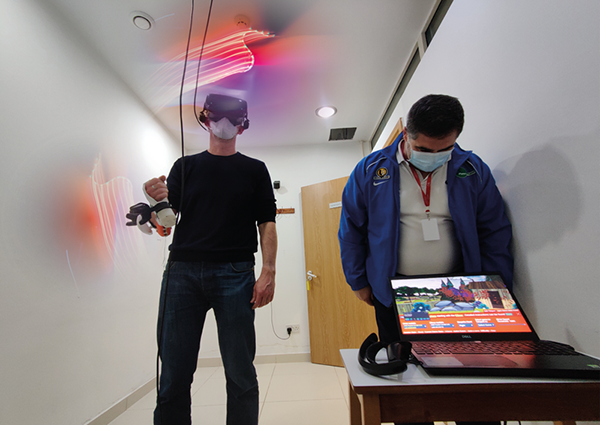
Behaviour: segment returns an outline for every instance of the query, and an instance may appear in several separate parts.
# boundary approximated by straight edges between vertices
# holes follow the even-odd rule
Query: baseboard
[[[156,388],[156,379],[154,378],[114,404],[95,418],[85,423],[84,425],[107,425],[128,409],[138,401]],[[282,363],[303,362],[310,362],[310,353],[297,353],[295,354],[263,355],[256,355],[254,364]],[[218,367],[223,365],[220,357],[216,358],[204,358],[198,359],[198,367]]]
[[[149,393],[156,388],[156,378],[152,378],[151,380],[120,400],[99,415],[95,418],[85,423],[84,425],[107,425],[123,413],[134,404]]]

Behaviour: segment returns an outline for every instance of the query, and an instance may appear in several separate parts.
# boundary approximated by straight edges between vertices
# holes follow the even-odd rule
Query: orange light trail
[[[190,61],[198,61],[202,51],[200,68],[198,76],[198,87],[213,83],[234,74],[248,72],[253,66],[255,61],[254,56],[247,44],[266,38],[274,37],[275,35],[255,30],[249,29],[236,32],[205,44],[203,51],[201,45],[190,50],[188,57]],[[185,58],[185,52],[173,58],[158,70],[148,82],[149,87],[164,87],[160,108],[167,106],[179,96],[179,86],[181,78],[181,63]],[[184,92],[188,93],[196,89],[197,65],[192,72],[187,73],[184,83]]]

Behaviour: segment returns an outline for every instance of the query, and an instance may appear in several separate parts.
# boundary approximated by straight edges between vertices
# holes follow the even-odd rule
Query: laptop
[[[568,345],[550,341],[541,341],[514,295],[506,286],[500,274],[496,273],[473,275],[445,275],[397,276],[390,278],[398,326],[402,341],[411,341],[413,354],[427,372],[434,375],[502,376],[570,378],[600,380],[600,360],[578,352]]]

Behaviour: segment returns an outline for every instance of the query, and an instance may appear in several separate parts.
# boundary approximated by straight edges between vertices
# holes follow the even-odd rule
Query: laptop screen
[[[403,338],[408,340],[521,339],[538,338],[512,294],[506,287],[501,276],[495,273],[485,275],[438,275],[402,277],[390,278],[397,314],[400,332]]]

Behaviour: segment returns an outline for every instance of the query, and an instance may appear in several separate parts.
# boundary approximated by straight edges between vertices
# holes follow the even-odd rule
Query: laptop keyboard
[[[525,355],[568,355],[573,356],[582,355],[569,346],[551,341],[501,341],[471,342],[425,342],[421,341],[412,343],[413,351],[420,355],[467,354],[502,354]]]

